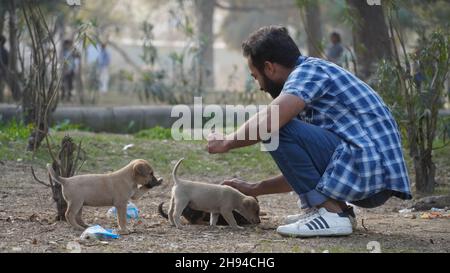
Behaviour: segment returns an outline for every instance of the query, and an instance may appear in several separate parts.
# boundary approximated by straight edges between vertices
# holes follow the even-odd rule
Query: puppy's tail
[[[183,158],[179,160],[175,166],[173,170],[172,175],[174,182],[175,185],[179,183],[179,181],[177,177],[177,173],[176,175],[179,165],[180,167],[181,162],[185,159]]]
[[[164,202],[160,203],[162,204],[159,204],[158,208],[158,212],[163,218],[168,219],[168,214],[164,212],[163,208]]]
[[[47,168],[50,175],[53,180],[58,183],[62,185],[64,185],[66,181],[66,179],[61,177],[55,173],[54,169],[53,169],[51,164],[47,164]]]

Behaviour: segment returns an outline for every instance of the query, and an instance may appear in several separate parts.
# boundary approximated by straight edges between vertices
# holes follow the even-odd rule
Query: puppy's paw
[[[119,235],[129,235],[130,233],[131,232],[127,229],[119,229],[118,232]]]

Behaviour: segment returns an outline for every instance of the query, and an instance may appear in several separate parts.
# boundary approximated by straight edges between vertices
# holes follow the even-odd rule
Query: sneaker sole
[[[333,228],[335,229],[331,229],[323,230],[324,231],[319,230],[313,233],[309,234],[294,234],[277,231],[278,234],[285,237],[301,238],[316,237],[333,237],[348,236],[352,234],[353,230],[346,228]]]
[[[357,227],[358,226],[357,219],[352,217],[349,217],[350,221],[352,225],[353,230],[355,230]],[[283,223],[283,225],[287,225],[292,224],[296,222],[300,221],[300,219],[296,219],[298,220],[286,221],[286,219]],[[308,222],[306,221],[302,219],[304,222]]]

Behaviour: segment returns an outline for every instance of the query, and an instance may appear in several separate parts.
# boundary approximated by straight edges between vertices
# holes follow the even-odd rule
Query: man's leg
[[[280,226],[277,230],[281,235],[302,236],[314,236],[347,235],[352,233],[352,224],[349,215],[341,212],[347,207],[345,203],[334,200],[317,191],[316,187],[322,176],[329,164],[333,154],[341,141],[339,137],[332,133],[319,127],[305,123],[299,120],[293,120],[280,130],[280,141],[278,149],[270,153],[288,182],[301,199],[303,208],[323,208],[300,219],[295,223],[284,226]]]
[[[338,136],[331,132],[316,126],[305,123],[299,120],[293,120],[280,130],[280,141],[278,149],[270,153],[293,190],[300,196],[303,208],[314,207],[324,205],[332,211],[341,212],[342,203],[330,200],[328,197],[316,191],[315,189],[327,167],[334,152],[341,140]]]

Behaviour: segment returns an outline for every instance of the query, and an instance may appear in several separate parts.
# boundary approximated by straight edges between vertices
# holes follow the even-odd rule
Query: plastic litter
[[[129,145],[125,145],[122,150],[125,151],[126,151],[134,147],[136,145],[132,144],[127,144]]]
[[[399,211],[400,214],[405,214],[414,212],[416,210],[413,208],[406,208]]]
[[[136,205],[130,202],[129,202],[127,206],[127,220],[129,220],[133,219],[134,220],[139,218],[139,210]],[[107,216],[111,218],[116,218],[117,216],[117,211],[115,207],[113,207],[109,209],[107,213]]]
[[[420,217],[422,219],[439,219],[437,218],[446,219],[450,219],[450,213],[447,212],[447,213],[439,211],[432,211],[430,212],[426,212],[421,214]]]
[[[403,217],[409,219],[415,219],[418,217],[414,214],[403,214]]]
[[[116,239],[120,238],[120,235],[116,234],[112,229],[105,229],[102,227],[98,225],[87,228],[80,237],[81,240],[93,240],[91,239],[99,240],[103,240]]]

